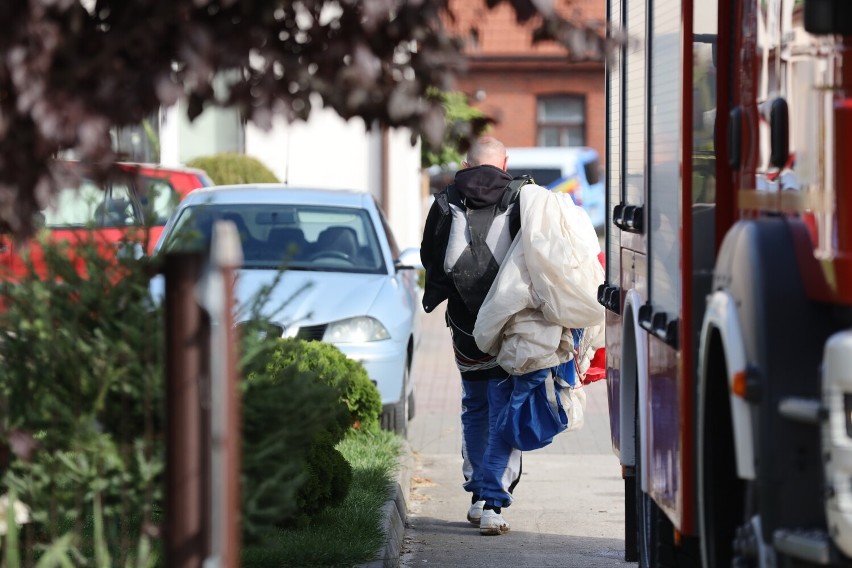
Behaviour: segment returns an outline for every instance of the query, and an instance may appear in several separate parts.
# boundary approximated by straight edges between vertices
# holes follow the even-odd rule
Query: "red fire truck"
[[[614,33],[628,37],[607,67],[607,184],[606,279],[598,299],[607,309],[607,384],[613,445],[625,478],[626,556],[644,566],[762,567],[852,565],[852,0],[608,0],[608,17]]]

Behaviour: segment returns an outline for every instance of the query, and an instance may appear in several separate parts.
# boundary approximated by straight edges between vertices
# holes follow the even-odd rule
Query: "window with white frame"
[[[537,103],[537,146],[584,146],[586,142],[585,134],[586,128],[586,120],[585,97],[581,95],[550,95],[539,97]]]

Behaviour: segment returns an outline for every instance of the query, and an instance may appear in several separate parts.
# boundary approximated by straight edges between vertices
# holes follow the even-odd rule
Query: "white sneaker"
[[[480,521],[480,535],[499,535],[510,530],[509,524],[503,519],[502,515],[492,510],[483,510]]]
[[[479,500],[471,505],[467,514],[467,520],[471,523],[475,525],[480,525],[480,520],[482,515],[485,502],[484,500]]]

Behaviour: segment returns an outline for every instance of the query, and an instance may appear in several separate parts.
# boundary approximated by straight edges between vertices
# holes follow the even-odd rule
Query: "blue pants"
[[[462,447],[464,483],[465,490],[480,496],[487,504],[498,507],[506,507],[512,503],[512,491],[519,480],[521,471],[521,452],[504,441],[502,437],[494,432],[493,426],[499,413],[508,403],[513,391],[514,377],[506,379],[497,379],[472,381],[462,380],[462,412],[461,416],[463,440]]]

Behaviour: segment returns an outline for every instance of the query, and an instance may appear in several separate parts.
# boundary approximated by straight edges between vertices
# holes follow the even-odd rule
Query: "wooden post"
[[[200,568],[209,551],[209,513],[206,489],[208,469],[205,465],[204,450],[205,427],[201,401],[204,370],[204,356],[209,328],[205,329],[206,320],[196,300],[196,286],[202,267],[201,254],[166,254],[165,267],[166,411],[165,521],[164,531],[165,563],[169,568]]]

